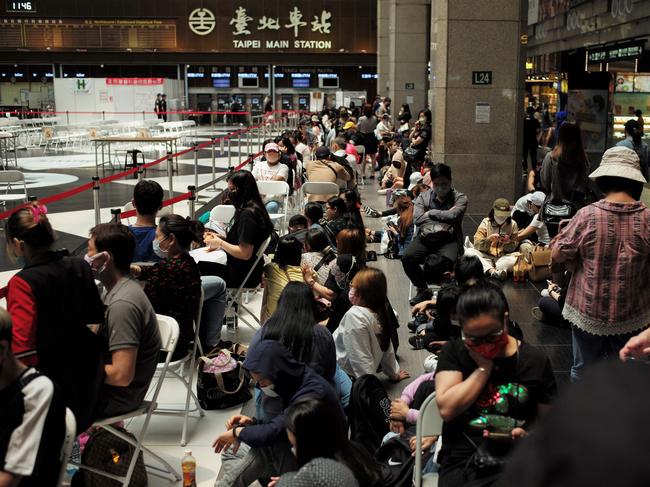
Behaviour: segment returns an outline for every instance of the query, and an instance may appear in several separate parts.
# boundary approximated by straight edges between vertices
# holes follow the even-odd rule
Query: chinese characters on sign
[[[106,84],[109,85],[162,85],[164,82],[164,78],[106,78]]]
[[[303,12],[295,5],[292,10],[288,12],[288,23],[281,23],[280,17],[268,17],[264,15],[257,19],[256,31],[278,31],[282,28],[292,32],[294,37],[293,48],[300,49],[332,49],[332,44],[330,40],[302,40],[296,39],[301,35],[301,30],[310,24],[303,19]],[[235,9],[234,15],[230,20],[229,24],[232,28],[232,36],[249,36],[253,33],[249,28],[249,23],[254,22],[254,18],[249,15],[245,7],[240,6]],[[233,46],[238,49],[245,48],[289,49],[291,45],[290,41],[285,39],[277,40],[266,40],[264,46],[261,40],[253,39],[242,40],[233,38]],[[323,35],[331,35],[332,23],[332,12],[323,9],[319,15],[314,15],[311,25],[311,32]]]

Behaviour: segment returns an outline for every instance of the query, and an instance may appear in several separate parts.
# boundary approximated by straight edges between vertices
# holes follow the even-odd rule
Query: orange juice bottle
[[[185,455],[182,459],[182,466],[183,478],[182,483],[183,487],[196,487],[196,459],[192,455],[192,453],[190,449],[184,451]]]

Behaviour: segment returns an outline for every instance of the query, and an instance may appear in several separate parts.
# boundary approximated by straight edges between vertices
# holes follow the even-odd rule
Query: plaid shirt
[[[650,322],[650,210],[642,202],[628,203],[614,203],[602,200],[581,209],[559,235],[553,244],[555,261],[566,264],[573,272],[563,311],[563,317],[585,332],[597,335],[613,335],[631,333],[646,327]]]

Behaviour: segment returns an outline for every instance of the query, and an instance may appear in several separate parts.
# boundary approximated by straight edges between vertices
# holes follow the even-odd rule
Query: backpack
[[[407,435],[395,436],[384,443],[377,451],[375,455],[375,460],[380,464],[384,487],[411,487],[413,484],[413,476],[415,460],[411,452],[409,443],[410,437]]]
[[[391,402],[383,385],[375,375],[367,374],[357,379],[353,384],[351,393],[349,418],[351,430],[350,439],[366,449],[373,456],[377,450],[383,438],[389,431],[390,412]]]

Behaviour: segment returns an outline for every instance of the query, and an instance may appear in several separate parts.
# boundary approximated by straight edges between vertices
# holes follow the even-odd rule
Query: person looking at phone
[[[627,341],[650,325],[650,209],[639,200],[646,180],[642,174],[638,155],[629,148],[617,146],[606,151],[598,168],[590,176],[604,194],[605,198],[581,209],[551,242],[553,265],[560,264],[573,273],[567,291],[562,316],[572,324],[573,363],[571,377],[573,381],[578,380],[584,368],[607,357],[617,356]]]
[[[503,281],[515,265],[517,258],[513,253],[517,251],[519,246],[518,229],[517,225],[511,217],[510,205],[507,199],[500,198],[495,200],[492,208],[488,216],[482,220],[475,234],[473,246],[465,249],[465,255],[474,255],[480,259],[486,276],[493,277]]]
[[[479,481],[482,486],[492,485],[498,477],[499,469],[482,470],[473,457],[478,448],[504,460],[518,439],[526,436],[537,417],[547,409],[557,388],[549,358],[538,349],[509,335],[507,326],[508,318],[506,297],[498,287],[484,282],[470,287],[460,295],[457,307],[457,314],[461,327],[461,337],[453,339],[444,346],[439,354],[435,380],[436,399],[443,422],[442,435],[444,439],[440,457],[440,487],[453,487],[467,485],[471,481]]]

